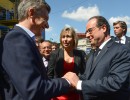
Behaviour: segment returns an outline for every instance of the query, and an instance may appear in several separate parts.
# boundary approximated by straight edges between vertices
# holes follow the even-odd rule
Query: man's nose
[[[89,38],[90,36],[90,34],[88,32],[86,35],[86,38]]]

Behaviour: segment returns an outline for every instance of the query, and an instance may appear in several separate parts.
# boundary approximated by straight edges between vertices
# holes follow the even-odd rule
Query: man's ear
[[[28,17],[33,17],[35,14],[35,12],[33,8],[29,8],[28,13]]]
[[[104,32],[106,32],[107,28],[106,29],[106,25],[102,25],[101,27]]]
[[[33,8],[29,8],[28,13],[28,18],[31,19],[32,23],[35,23],[35,12]]]

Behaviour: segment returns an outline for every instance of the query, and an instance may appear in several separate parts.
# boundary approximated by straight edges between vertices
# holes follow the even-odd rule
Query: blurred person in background
[[[52,46],[51,42],[48,40],[44,40],[40,45],[40,52],[42,56],[43,62],[47,72],[48,68],[48,63],[50,58],[50,54],[52,50],[51,46],[52,48]]]
[[[51,46],[52,50],[52,51],[57,49],[58,48],[58,44],[56,42],[52,42],[52,48]]]
[[[130,37],[126,36],[127,30],[127,26],[126,22],[122,21],[117,21],[113,23],[114,31],[116,38],[115,36],[115,41],[119,43],[124,44],[128,46],[130,49]]]

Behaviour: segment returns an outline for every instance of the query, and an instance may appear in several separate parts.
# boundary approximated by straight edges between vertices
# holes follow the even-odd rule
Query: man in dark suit
[[[126,45],[130,48],[130,37],[126,36],[127,30],[127,24],[123,21],[117,21],[113,23],[114,30],[115,36],[116,34],[115,41],[119,43],[120,41],[121,44],[125,44]]]
[[[128,77],[129,79],[130,65],[130,51],[128,47],[124,45],[117,43],[112,40],[110,36],[110,26],[105,18],[101,16],[95,16],[91,18],[90,18],[86,27],[87,31],[86,32],[86,37],[90,39],[90,43],[93,44],[94,41],[97,40],[97,44],[95,44],[98,50],[99,49],[101,50],[98,52],[96,57],[94,56],[96,53],[96,51],[90,56],[87,62],[86,69],[85,73],[80,78],[80,80],[74,73],[70,72],[66,75],[68,75],[68,79],[78,90],[82,90],[84,98],[84,100],[129,100],[129,94],[128,90],[129,84]]]
[[[2,61],[2,65],[5,72],[6,79],[9,85],[10,86],[4,89],[5,96],[5,100],[48,100],[52,97],[60,95],[64,93],[68,92],[70,85],[66,79],[62,78],[52,79],[48,79],[45,68],[43,63],[42,58],[36,45],[34,41],[34,36],[38,36],[41,35],[42,30],[46,28],[48,28],[48,21],[49,17],[48,15],[50,11],[50,6],[46,3],[41,0],[24,0],[19,4],[18,9],[19,23],[15,26],[13,30],[8,33],[5,37],[3,44],[4,49],[3,50]]]
[[[130,48],[130,37],[126,36],[126,33],[127,33],[127,25],[125,21],[117,21],[113,23],[113,27],[114,27],[114,32],[116,36],[114,39],[115,42],[123,44],[129,47]],[[129,91],[130,91],[130,86],[129,86]],[[130,82],[130,79],[129,79]],[[130,74],[129,75],[130,75]],[[130,77],[129,77],[130,78]],[[129,84],[130,85],[130,84]]]

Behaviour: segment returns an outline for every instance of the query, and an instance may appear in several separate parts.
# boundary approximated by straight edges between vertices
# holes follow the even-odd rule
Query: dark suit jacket
[[[129,77],[130,67],[130,51],[127,46],[123,45],[117,43],[112,40],[110,40],[103,48],[97,57],[97,58],[93,66],[91,66],[92,62],[92,54],[90,57],[87,62],[85,74],[79,79],[83,80],[82,83],[82,89],[83,95],[85,100],[128,100],[129,96],[128,88],[129,84],[128,77]]]
[[[0,100],[3,100],[4,98],[4,87],[7,87],[8,85],[3,74],[4,72],[3,71],[2,64],[2,60],[3,46],[3,41],[5,36],[4,34],[1,38],[0,36]]]
[[[52,52],[50,56],[50,59],[48,65],[48,77],[52,78],[57,77],[62,77],[63,75],[64,67],[63,63],[64,65],[64,53],[63,49],[59,48],[61,49],[58,49]],[[74,71],[77,75],[82,74],[84,73],[86,65],[86,58],[85,60],[86,56],[86,55],[84,51],[80,50],[73,49],[75,50],[73,50],[74,58]]]
[[[3,53],[2,64],[8,78],[8,82],[10,86],[9,88],[5,88],[5,99],[8,100],[48,100],[52,97],[59,95],[60,95],[63,93],[68,92],[69,86],[68,82],[64,79],[48,79],[44,65],[38,49],[37,48],[34,41],[33,40],[24,30],[17,26],[15,26],[13,30],[7,34],[4,40],[4,48]]]

